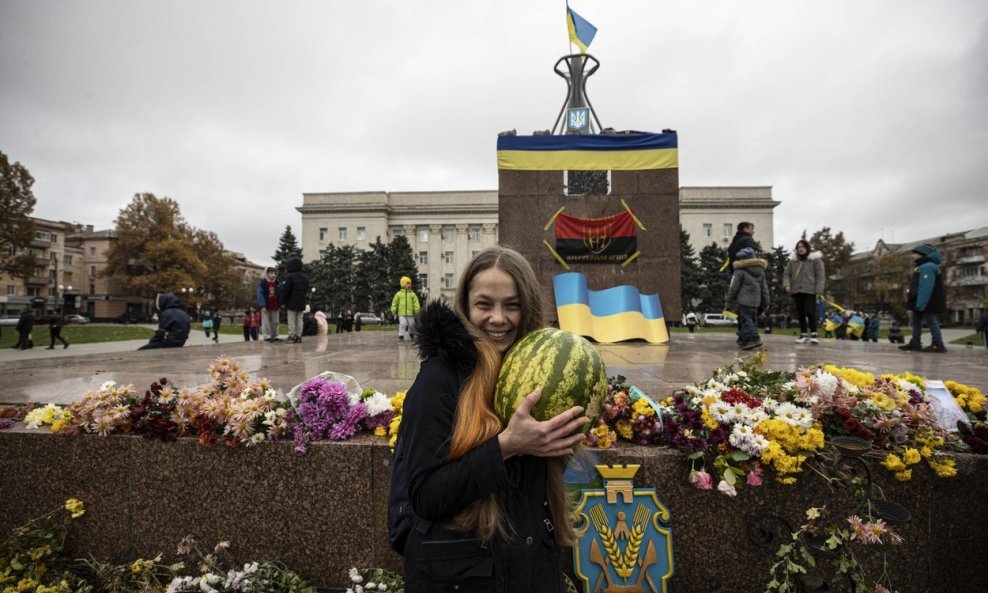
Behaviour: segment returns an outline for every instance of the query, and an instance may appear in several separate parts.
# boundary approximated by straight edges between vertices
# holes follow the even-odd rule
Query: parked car
[[[65,324],[85,324],[89,323],[89,318],[85,316],[77,314],[70,314],[65,316]]]
[[[370,313],[359,312],[355,314],[355,321],[359,317],[361,321],[361,325],[380,325],[384,323],[376,314]]]
[[[701,321],[702,326],[719,327],[729,327],[737,325],[737,320],[720,313],[705,313]]]
[[[0,317],[0,326],[16,326],[19,319],[20,315],[4,315]]]

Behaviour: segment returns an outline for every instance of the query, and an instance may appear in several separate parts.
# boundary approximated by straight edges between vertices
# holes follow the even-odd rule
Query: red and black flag
[[[630,210],[602,218],[583,218],[560,213],[555,217],[556,249],[559,257],[570,263],[621,263],[637,253],[637,241],[636,222]]]

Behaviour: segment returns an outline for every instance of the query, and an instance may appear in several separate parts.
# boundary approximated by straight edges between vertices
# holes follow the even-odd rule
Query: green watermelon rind
[[[547,420],[577,405],[584,407],[591,422],[584,427],[583,432],[587,432],[595,423],[601,412],[607,389],[607,372],[599,353],[591,343],[579,335],[553,328],[542,328],[531,332],[515,343],[505,356],[501,368],[494,400],[495,411],[506,425],[514,411],[524,398],[537,387],[542,387],[542,396],[532,411],[532,416],[541,421]],[[552,354],[553,350],[565,349],[570,353],[560,362],[560,357]],[[580,375],[590,377],[584,382],[581,393],[572,392],[579,384]]]

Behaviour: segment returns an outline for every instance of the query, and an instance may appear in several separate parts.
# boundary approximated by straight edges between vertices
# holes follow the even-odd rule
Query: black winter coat
[[[737,232],[733,238],[731,243],[728,248],[728,252],[729,264],[728,269],[733,269],[733,265],[737,258],[737,252],[746,247],[758,252],[757,245],[752,234],[743,232]]]
[[[310,286],[308,277],[302,270],[302,263],[300,258],[294,258],[289,260],[286,266],[287,274],[279,289],[279,301],[280,305],[291,311],[303,311],[306,306],[306,302],[309,295]]]
[[[423,363],[405,399],[398,439],[406,462],[409,497],[417,519],[405,546],[405,592],[410,593],[451,590],[458,585],[460,591],[511,593],[552,593],[565,591],[559,549],[551,530],[551,518],[546,497],[546,461],[537,457],[519,456],[503,461],[496,436],[455,461],[448,461],[449,442],[460,392],[474,365],[477,353],[470,335],[450,307],[434,301],[417,315],[415,338]],[[495,492],[516,534],[511,540],[480,541],[474,534],[454,531],[444,526],[470,503]]]

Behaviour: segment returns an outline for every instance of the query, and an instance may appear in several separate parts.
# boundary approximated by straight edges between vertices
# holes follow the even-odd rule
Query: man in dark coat
[[[63,345],[63,349],[68,348],[69,344],[61,335],[61,331],[65,320],[64,316],[60,314],[52,314],[49,320],[50,345],[46,349],[54,349],[55,341],[57,340],[61,341]]]
[[[32,347],[31,338],[31,334],[34,323],[34,316],[29,307],[24,307],[18,320],[16,327],[19,337],[18,341],[14,347],[20,350],[25,350]]]
[[[737,231],[728,249],[728,254],[727,271],[728,275],[733,275],[733,264],[738,259],[737,255],[740,250],[745,248],[749,248],[756,253],[758,250],[757,244],[753,238],[754,228],[754,224],[749,222],[740,222],[737,226]]]
[[[188,338],[190,330],[190,319],[181,306],[179,299],[173,293],[158,293],[156,300],[156,307],[159,313],[159,324],[157,330],[146,345],[142,346],[139,350],[177,347],[182,347]]]
[[[303,330],[303,316],[310,293],[310,286],[308,277],[303,270],[303,265],[300,258],[296,257],[288,261],[286,267],[286,276],[280,287],[279,303],[287,309],[288,342],[300,343]]]

